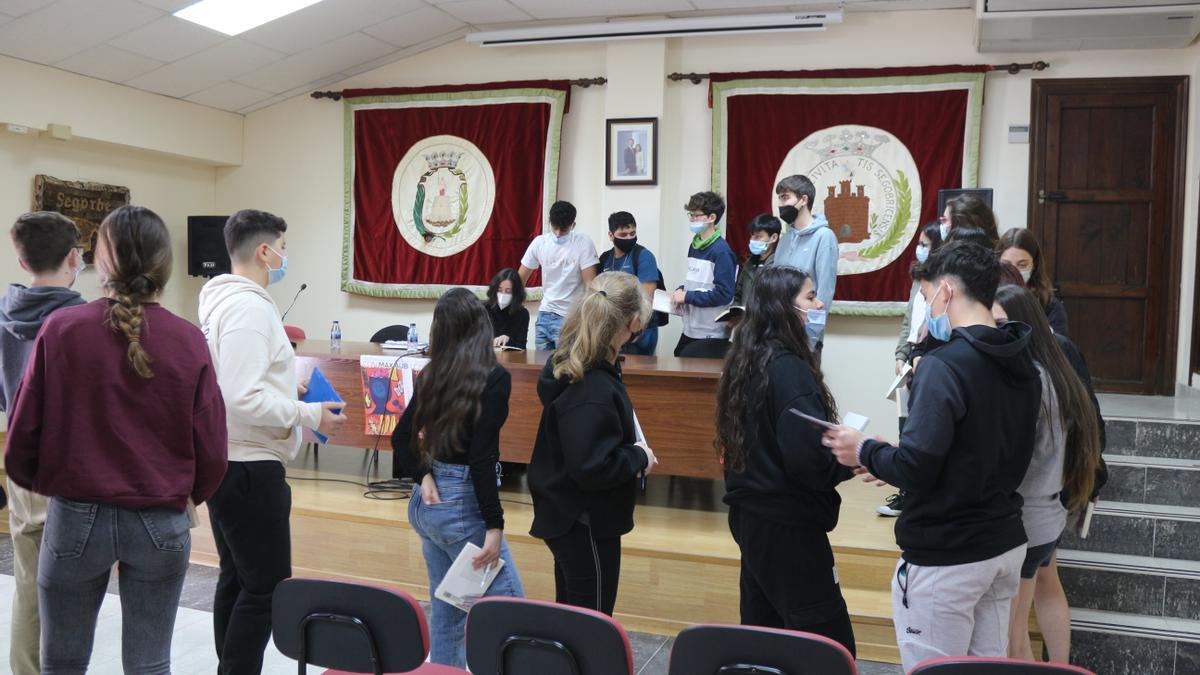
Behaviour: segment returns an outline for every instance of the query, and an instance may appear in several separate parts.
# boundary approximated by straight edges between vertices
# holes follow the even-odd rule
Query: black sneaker
[[[902,512],[905,498],[905,493],[899,492],[888,497],[885,504],[877,508],[877,512],[881,515],[889,517],[897,517]]]

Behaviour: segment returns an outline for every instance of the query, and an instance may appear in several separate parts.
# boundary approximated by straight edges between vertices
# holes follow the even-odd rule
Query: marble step
[[[1093,516],[1089,538],[1079,539],[1069,527],[1063,535],[1061,548],[1065,549],[1184,560],[1200,560],[1200,508],[1193,507],[1106,501],[1102,498]]]
[[[1083,551],[1060,550],[1058,554],[1059,575],[1072,608],[1089,609],[1200,621],[1200,562]]]
[[[1113,455],[1107,455],[1106,460],[1109,471],[1109,480],[1101,492],[1101,502],[1109,501],[1178,506],[1192,506],[1200,504],[1200,460]]]
[[[1200,460],[1200,423],[1151,421],[1124,419],[1106,419],[1107,445],[1105,451],[1106,460],[1115,455]]]
[[[1071,663],[1104,675],[1197,675],[1200,671],[1200,621],[1158,617],[1147,617],[1133,614],[1085,609],[1072,609],[1071,625],[1072,629]]]

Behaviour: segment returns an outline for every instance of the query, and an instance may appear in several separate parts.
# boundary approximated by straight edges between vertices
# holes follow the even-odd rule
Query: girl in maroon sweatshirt
[[[122,653],[125,672],[169,673],[171,634],[191,548],[187,502],[202,503],[217,489],[226,468],[226,414],[204,338],[196,327],[156,304],[172,271],[170,239],[162,219],[146,208],[128,206],[112,212],[99,227],[95,258],[106,298],[52,314],[39,335],[12,409],[5,456],[7,474],[18,485],[51,497],[40,556],[39,600],[42,626],[42,668],[47,673],[85,673],[90,657],[97,617],[113,563],[118,563],[123,617]]]

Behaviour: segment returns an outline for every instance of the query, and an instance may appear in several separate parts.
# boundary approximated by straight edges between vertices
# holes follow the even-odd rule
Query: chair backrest
[[[997,657],[941,657],[924,661],[916,666],[908,675],[1096,675],[1093,672],[1076,666],[1054,663],[1031,662]]]
[[[292,578],[278,584],[273,594],[272,623],[274,643],[283,655],[310,665],[354,672],[407,672],[421,666],[429,652],[429,630],[422,608],[411,596],[399,590],[327,580]]]
[[[677,637],[670,655],[668,675],[718,674],[731,675],[754,673],[780,675],[853,675],[857,672],[855,658],[839,642],[818,635],[787,630],[745,626],[717,625],[697,625],[683,630]]]
[[[290,341],[302,341],[306,339],[306,332],[298,326],[286,325],[284,327],[285,333]]]
[[[715,338],[709,339],[700,339],[689,344],[681,350],[679,357],[693,358],[724,359],[731,344],[729,340]]]
[[[474,605],[468,615],[466,631],[467,664],[471,672],[504,675],[633,675],[632,648],[624,629],[609,616],[587,609],[521,598],[488,597]]]
[[[391,325],[378,330],[372,337],[368,340],[373,343],[382,343],[390,340],[401,341],[406,341],[408,334],[408,327],[404,325]]]

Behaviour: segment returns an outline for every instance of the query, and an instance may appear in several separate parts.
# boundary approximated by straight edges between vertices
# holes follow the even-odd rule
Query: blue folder
[[[308,385],[308,389],[302,400],[309,403],[340,402],[344,401],[318,367],[313,369]],[[312,429],[314,436],[323,444],[327,443],[328,437],[320,433],[316,429]],[[334,409],[334,413],[340,413],[341,409]]]

